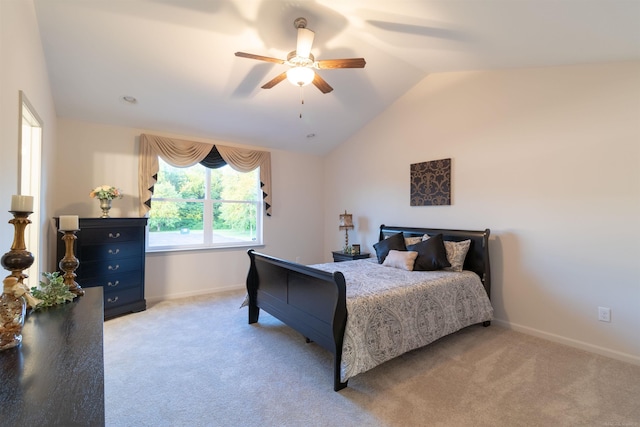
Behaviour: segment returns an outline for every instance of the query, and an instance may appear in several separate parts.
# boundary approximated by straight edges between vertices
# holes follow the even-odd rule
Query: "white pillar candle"
[[[79,217],[76,215],[61,215],[60,218],[59,229],[64,231],[79,230]]]
[[[33,206],[34,200],[33,196],[17,195],[12,195],[11,206],[10,211],[15,212],[33,212]]]

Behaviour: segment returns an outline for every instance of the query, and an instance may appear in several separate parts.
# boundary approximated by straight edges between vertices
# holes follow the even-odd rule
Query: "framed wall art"
[[[412,164],[410,166],[410,206],[424,206],[451,205],[451,158]]]

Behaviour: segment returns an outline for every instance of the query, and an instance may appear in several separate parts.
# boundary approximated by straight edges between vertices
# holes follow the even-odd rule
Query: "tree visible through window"
[[[243,246],[261,244],[262,238],[262,193],[260,188],[259,169],[246,173],[238,172],[227,166],[215,169],[209,169],[199,164],[186,168],[176,168],[160,160],[160,169],[154,189],[148,225],[148,250],[194,249],[209,247]]]

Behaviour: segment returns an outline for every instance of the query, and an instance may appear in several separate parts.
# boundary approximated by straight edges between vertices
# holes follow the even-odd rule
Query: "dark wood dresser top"
[[[103,291],[101,287],[85,289],[86,294],[67,304],[30,313],[27,317],[23,331],[23,340],[21,346],[0,352],[0,426],[104,426],[105,421],[104,404],[103,314]]]

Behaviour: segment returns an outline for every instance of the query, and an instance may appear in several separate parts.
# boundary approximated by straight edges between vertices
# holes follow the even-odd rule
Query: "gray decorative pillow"
[[[406,246],[413,245],[423,240],[423,236],[412,236],[410,237],[404,237],[405,243]]]
[[[444,241],[445,248],[448,260],[451,266],[444,269],[450,271],[455,271],[459,272],[463,270],[464,262],[468,251],[470,246],[471,240],[465,240],[460,242]]]

